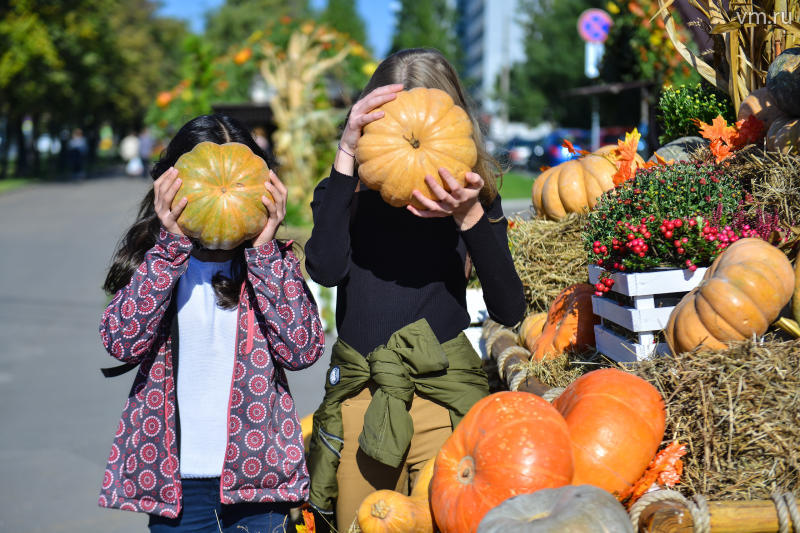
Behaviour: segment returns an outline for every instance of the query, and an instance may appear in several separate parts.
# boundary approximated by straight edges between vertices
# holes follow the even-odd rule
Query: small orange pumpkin
[[[784,154],[797,154],[800,150],[800,118],[794,118],[783,115],[779,115],[770,125],[766,135],[766,144],[767,150],[780,152]]]
[[[632,374],[612,368],[591,371],[573,382],[553,401],[553,405],[564,417],[569,428],[574,460],[574,485],[589,484],[611,492],[621,501],[626,498],[655,455],[663,437],[666,419],[663,399],[658,391],[648,382]]]
[[[187,236],[197,238],[204,247],[211,249],[233,249],[248,239],[255,237],[263,230],[268,218],[267,211],[261,199],[262,195],[272,198],[263,184],[269,180],[269,169],[265,161],[244,144],[238,143],[217,144],[212,142],[201,142],[190,151],[182,155],[174,165],[182,182],[173,202],[173,207],[185,196],[189,202],[178,219],[178,225]]]
[[[745,238],[734,242],[717,257],[698,286],[683,297],[672,312],[665,329],[665,335],[673,353],[689,351],[701,346],[714,350],[725,349],[727,342],[763,335],[791,298],[795,287],[795,277],[791,263],[779,249],[758,238]]]
[[[747,119],[749,116],[753,115],[764,123],[766,129],[768,129],[772,122],[782,114],[768,88],[763,87],[750,93],[741,103],[737,116],[737,120]]]
[[[573,473],[573,461],[566,421],[547,401],[532,393],[505,391],[485,397],[473,406],[442,447],[437,455],[430,487],[431,504],[436,524],[443,533],[474,533],[485,513],[509,497],[543,488],[559,487],[570,483]]]
[[[409,497],[393,490],[378,490],[367,496],[360,506],[357,512],[357,519],[360,530],[364,533],[433,533],[433,525],[427,497]]]
[[[538,313],[532,313],[527,316],[520,325],[518,339],[519,344],[526,347],[530,350],[530,348],[535,342],[541,334],[546,323],[548,312],[540,312]]]
[[[593,314],[591,297],[594,293],[594,287],[587,283],[580,283],[569,286],[560,293],[550,306],[541,334],[535,338],[531,344],[526,344],[532,355],[532,359],[538,361],[556,357],[568,350],[582,350],[595,344],[594,325],[599,324],[599,318]]]
[[[466,183],[465,174],[471,171],[477,161],[477,151],[473,138],[472,122],[464,109],[454,103],[451,97],[442,90],[417,87],[410,90],[397,93],[397,97],[379,108],[385,113],[384,117],[366,125],[356,148],[359,177],[367,187],[380,191],[382,198],[392,206],[399,207],[410,204],[422,208],[412,195],[414,188],[429,198],[436,199],[425,181],[425,176],[430,175],[446,189],[437,169],[444,166],[462,186]]]

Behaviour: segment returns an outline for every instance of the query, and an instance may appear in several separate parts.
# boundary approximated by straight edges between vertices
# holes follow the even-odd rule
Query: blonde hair
[[[501,166],[488,152],[483,141],[483,135],[455,70],[443,55],[437,49],[413,48],[401,50],[389,56],[381,62],[364,88],[359,98],[363,97],[378,87],[398,83],[402,84],[406,90],[418,87],[434,88],[442,90],[450,96],[454,102],[466,111],[473,125],[473,137],[478,153],[478,157],[473,171],[481,176],[485,183],[480,194],[481,203],[487,206],[494,200],[498,193],[497,181],[502,174]]]

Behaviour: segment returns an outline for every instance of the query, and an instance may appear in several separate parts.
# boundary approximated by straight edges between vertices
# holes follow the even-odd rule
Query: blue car
[[[563,140],[568,140],[572,143],[576,151],[581,150],[588,149],[590,143],[588,131],[577,129],[559,129],[552,132],[539,141],[539,150],[534,149],[532,154],[528,162],[528,169],[532,171],[539,171],[542,166],[555,166],[578,156],[576,154],[571,154],[567,148],[563,146]]]

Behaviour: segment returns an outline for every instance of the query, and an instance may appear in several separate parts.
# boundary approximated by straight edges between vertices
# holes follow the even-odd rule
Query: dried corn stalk
[[[710,65],[687,47],[678,37],[672,14],[677,0],[658,0],[660,9],[656,16],[662,17],[670,40],[681,55],[701,76],[721,90],[729,94],[737,111],[743,99],[752,91],[764,86],[768,69],[773,59],[785,49],[800,45],[800,0],[765,0],[761,1],[745,0],[687,0],[689,5],[701,11],[703,20],[687,22],[691,24],[703,24],[714,41],[714,64]]]
[[[336,124],[342,119],[343,111],[336,109],[319,109],[314,105],[318,80],[325,72],[344,60],[352,47],[347,43],[333,56],[323,58],[323,53],[337,39],[336,35],[323,29],[305,25],[291,35],[285,50],[277,47],[271,43],[265,43],[263,49],[265,58],[260,65],[260,71],[265,80],[277,92],[270,102],[276,128],[273,138],[273,149],[280,166],[280,176],[287,186],[290,201],[305,207],[309,205],[314,186],[320,176],[316,176],[317,148],[320,139],[336,139]]]

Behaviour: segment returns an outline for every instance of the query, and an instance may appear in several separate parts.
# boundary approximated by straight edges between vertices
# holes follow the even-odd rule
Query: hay
[[[564,288],[575,283],[586,282],[588,278],[587,263],[587,254],[583,246],[581,232],[586,222],[586,217],[573,214],[558,222],[539,219],[527,220],[517,218],[511,219],[508,234],[512,255],[516,269],[522,281],[529,312],[547,311],[551,303]]]
[[[768,214],[776,213],[786,229],[800,224],[800,156],[783,154],[753,148],[743,150],[731,161],[730,172],[737,176],[752,193],[751,208],[759,209]],[[786,232],[793,234],[789,241],[795,241],[800,228]]]
[[[588,351],[581,353],[564,353],[553,359],[540,361],[530,360],[525,365],[527,374],[552,387],[565,387],[585,373],[595,370],[616,365],[617,364],[596,351]]]
[[[666,439],[687,443],[688,454],[684,458],[684,473],[681,485],[683,491],[716,499],[768,499],[774,490],[800,492],[800,341],[780,341],[770,338],[762,343],[747,341],[737,343],[723,351],[704,351],[655,358],[638,364],[633,371],[656,386],[665,399],[667,412]]]

